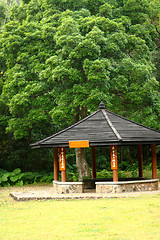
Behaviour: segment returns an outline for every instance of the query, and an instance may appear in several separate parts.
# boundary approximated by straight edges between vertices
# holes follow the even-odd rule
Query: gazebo
[[[31,148],[54,148],[54,179],[53,184],[55,191],[59,193],[80,192],[84,192],[84,186],[86,181],[78,182],[67,182],[66,177],[66,169],[65,148],[82,148],[91,147],[92,165],[92,181],[94,180],[96,191],[100,193],[107,192],[122,192],[131,191],[154,190],[158,190],[157,168],[156,151],[156,145],[160,144],[160,132],[127,119],[121,116],[106,110],[103,102],[100,102],[99,109],[87,117],[65,129],[61,131],[35,143],[31,144]],[[133,181],[124,180],[122,181],[118,179],[118,169],[117,150],[117,146],[129,146],[132,145],[138,145],[138,151],[139,173],[139,178]],[[111,168],[113,171],[113,181],[102,180],[96,179],[96,148],[101,146],[110,146],[111,150]],[[143,161],[142,146],[146,144],[151,145],[152,163],[152,179],[143,179]],[[61,183],[59,180],[59,174],[58,167],[61,172]],[[58,159],[58,148],[59,150],[59,162]]]

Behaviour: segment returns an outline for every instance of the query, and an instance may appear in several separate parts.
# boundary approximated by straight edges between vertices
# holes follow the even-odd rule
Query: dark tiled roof
[[[62,147],[60,146],[69,147],[69,141],[88,140],[91,147],[92,146],[118,145],[146,144],[160,144],[160,132],[137,123],[127,119],[119,115],[113,113],[105,109],[104,105],[102,102],[99,107],[99,110],[87,117],[73,125],[55,134],[33,144],[31,144],[31,148],[50,147]]]

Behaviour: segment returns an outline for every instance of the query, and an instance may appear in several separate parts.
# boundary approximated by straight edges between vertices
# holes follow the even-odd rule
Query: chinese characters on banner
[[[117,158],[117,145],[112,145],[111,148],[111,168],[112,170],[116,169],[117,170],[118,169]]]
[[[59,149],[59,167],[60,171],[66,171],[66,167],[65,154],[65,148],[61,147]]]

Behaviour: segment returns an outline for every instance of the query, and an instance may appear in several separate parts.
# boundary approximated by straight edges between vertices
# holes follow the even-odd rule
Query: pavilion
[[[65,148],[80,148],[91,147],[92,159],[92,178],[95,179],[96,192],[116,192],[131,191],[154,190],[158,189],[157,169],[156,150],[156,145],[160,145],[160,132],[127,119],[121,116],[106,110],[103,102],[100,102],[99,109],[87,117],[65,129],[61,131],[35,143],[31,144],[31,148],[54,148],[54,179],[53,183],[55,190],[60,193],[77,192],[84,192],[84,182],[67,182],[66,177],[66,171]],[[139,178],[137,181],[118,181],[118,171],[117,150],[117,146],[129,146],[132,145],[138,145]],[[96,177],[96,155],[95,148],[102,146],[111,146],[111,168],[113,171],[113,182],[104,181],[100,182]],[[143,161],[142,146],[146,144],[151,145],[152,163],[152,179],[143,179]],[[61,183],[59,180],[58,165],[61,172]],[[59,164],[58,161],[58,147],[59,149]]]

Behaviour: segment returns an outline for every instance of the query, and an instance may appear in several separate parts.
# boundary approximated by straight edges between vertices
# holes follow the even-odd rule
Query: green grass
[[[143,239],[148,240],[160,240],[160,194],[149,196],[144,194],[142,197],[115,199],[87,200],[61,200],[57,201],[53,200],[41,201],[16,202],[9,196],[9,192],[21,189],[17,187],[15,188],[0,188],[0,240],[10,240],[14,239],[19,240],[48,240],[52,239],[57,240],[79,240],[83,239],[88,240],[135,240]]]

